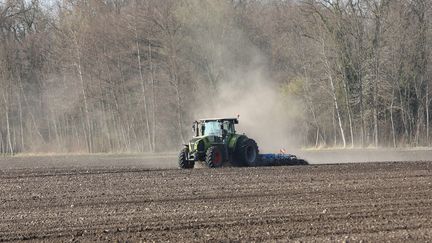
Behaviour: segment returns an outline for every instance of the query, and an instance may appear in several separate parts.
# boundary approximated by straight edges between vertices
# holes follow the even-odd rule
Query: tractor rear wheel
[[[205,163],[206,161],[206,163],[209,168],[217,168],[222,166],[223,162],[223,155],[221,149],[217,146],[212,146],[207,150],[206,155]]]
[[[257,166],[259,152],[257,144],[253,139],[245,138],[247,139],[241,139],[238,143],[236,147],[235,154],[234,154],[238,164],[240,164],[246,166]]]
[[[189,149],[186,147],[180,151],[179,158],[178,162],[180,170],[181,169],[190,169],[194,168],[195,161],[189,161],[188,158]]]

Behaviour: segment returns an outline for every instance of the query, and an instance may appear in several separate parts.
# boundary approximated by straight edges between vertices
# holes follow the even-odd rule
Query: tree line
[[[266,71],[269,83],[275,84],[280,94],[301,103],[305,109],[301,113],[292,115],[300,118],[297,135],[302,146],[327,147],[379,147],[430,146],[431,76],[430,60],[431,32],[431,2],[427,0],[221,0],[60,0],[54,1],[0,0],[0,153],[11,154],[22,152],[119,152],[129,151],[150,152],[174,150],[190,136],[190,125],[204,102],[223,102],[213,98],[215,93],[223,92],[222,88],[231,73],[258,65]]]

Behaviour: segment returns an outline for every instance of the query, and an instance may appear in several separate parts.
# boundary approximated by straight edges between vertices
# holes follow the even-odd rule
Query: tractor
[[[210,119],[202,119],[193,123],[192,130],[194,135],[187,145],[185,144],[179,155],[179,167],[182,169],[190,169],[194,168],[195,162],[200,161],[204,162],[209,168],[217,168],[222,166],[225,164],[230,164],[234,166],[257,166],[259,159],[259,150],[256,142],[252,139],[243,134],[236,134],[235,125],[239,123],[238,118],[212,118]]]

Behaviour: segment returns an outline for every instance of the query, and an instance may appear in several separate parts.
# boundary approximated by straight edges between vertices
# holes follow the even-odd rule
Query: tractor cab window
[[[207,121],[209,122],[205,122],[204,136],[210,136],[208,135],[215,136],[220,136],[221,134],[221,130],[220,123],[217,121]]]
[[[223,124],[223,129],[227,131],[227,132],[231,134],[235,133],[234,125],[233,123],[228,121],[224,121]]]

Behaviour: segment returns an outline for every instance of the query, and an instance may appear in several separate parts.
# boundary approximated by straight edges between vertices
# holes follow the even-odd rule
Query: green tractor
[[[243,134],[237,134],[235,128],[235,124],[238,124],[238,118],[215,118],[211,119],[202,119],[193,123],[192,129],[194,133],[194,137],[184,146],[179,155],[179,167],[182,169],[190,169],[194,167],[196,161],[202,161],[210,168],[215,168],[223,166],[225,164],[230,164],[236,166],[255,166],[258,160],[259,154],[257,143]]]

